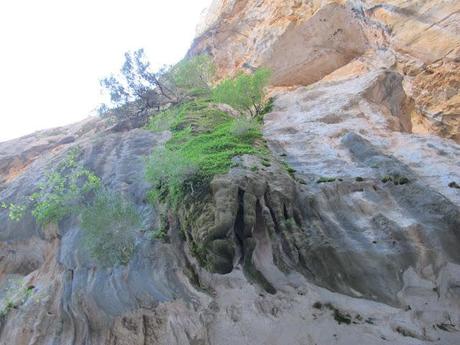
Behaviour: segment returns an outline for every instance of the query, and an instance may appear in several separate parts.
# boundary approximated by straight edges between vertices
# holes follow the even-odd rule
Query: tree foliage
[[[250,74],[241,73],[234,78],[224,80],[214,88],[212,95],[215,102],[227,104],[241,111],[250,113],[251,117],[256,117],[261,114],[262,114],[265,107],[265,89],[268,84],[271,74],[270,70],[263,68],[261,68]]]
[[[101,183],[100,178],[91,171],[78,164],[76,159],[79,152],[78,149],[73,149],[67,155],[64,161],[59,164],[55,169],[46,173],[46,180],[38,184],[38,192],[33,193],[31,197],[32,203],[32,214],[35,218],[37,223],[45,225],[52,222],[57,222],[66,216],[77,210],[79,206],[88,195],[98,189]]]
[[[118,75],[111,75],[101,80],[101,85],[106,91],[110,99],[110,105],[102,104],[99,108],[100,115],[114,115],[119,118],[145,117],[152,111],[159,111],[161,107],[182,102],[186,98],[194,97],[209,94],[211,89],[211,82],[215,72],[215,68],[211,59],[206,54],[185,59],[172,67],[164,67],[155,72],[153,72],[142,48],[136,51],[125,53],[125,60]]]
[[[271,74],[269,70],[264,68],[257,69],[253,74],[240,73],[234,78],[226,79],[213,88],[213,80],[215,76],[216,68],[211,58],[207,55],[200,55],[184,59],[174,66],[170,67],[165,67],[156,72],[152,71],[142,48],[134,52],[125,52],[125,61],[118,75],[112,75],[101,80],[101,85],[107,92],[110,98],[110,105],[102,104],[99,109],[100,115],[115,115],[118,119],[137,117],[146,118],[151,115],[158,113],[162,109],[194,99],[212,96],[215,102],[228,104],[242,112],[248,113],[253,117],[257,117],[265,112],[267,108],[265,101],[265,88],[268,84]]]
[[[151,109],[159,109],[162,104],[176,101],[176,95],[168,79],[167,68],[163,68],[156,72],[151,71],[150,64],[146,58],[143,48],[136,51],[125,53],[125,60],[118,75],[112,75],[101,80],[101,85],[107,92],[110,98],[110,105],[102,104],[98,111],[102,115],[114,115],[118,117],[126,117],[145,116],[147,111]]]

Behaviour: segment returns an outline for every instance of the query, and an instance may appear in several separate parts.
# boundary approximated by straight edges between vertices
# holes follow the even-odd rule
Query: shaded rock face
[[[403,303],[398,293],[403,285],[403,272],[412,267],[421,274],[428,267],[437,275],[450,262],[458,263],[459,218],[459,194],[444,182],[452,175],[459,178],[455,164],[449,167],[458,153],[458,144],[444,142],[442,154],[436,148],[440,140],[435,137],[418,137],[404,131],[405,118],[400,106],[405,104],[400,78],[396,78],[393,72],[376,71],[349,81],[331,82],[280,96],[277,101],[279,111],[266,116],[265,133],[274,151],[285,156],[288,162],[297,170],[296,176],[306,181],[310,200],[306,218],[310,244],[300,252],[312,274],[329,287],[349,294],[358,293],[394,304]],[[420,164],[419,159],[426,162],[431,155],[441,161],[437,167]],[[340,267],[340,276],[331,271],[325,281],[324,273],[334,266]],[[334,183],[319,183],[323,177],[335,179]],[[334,94],[334,103],[323,103]],[[402,177],[407,178],[407,183],[398,184]],[[439,247],[443,248],[441,258],[437,257]],[[308,149],[299,153],[301,147]]]
[[[264,118],[263,132],[271,153],[264,159],[251,156],[236,157],[230,173],[213,178],[209,194],[182,207],[177,215],[170,214],[168,241],[153,240],[141,231],[136,234],[136,253],[126,266],[101,268],[84,249],[79,218],[69,216],[56,225],[40,228],[28,212],[18,223],[8,219],[7,209],[0,209],[0,344],[215,345],[252,344],[459,344],[460,333],[460,211],[460,147],[458,143],[458,9],[457,1],[290,1],[216,0],[190,53],[211,52],[222,76],[261,65],[273,68],[274,110]],[[35,191],[49,169],[57,165],[73,147],[80,147],[79,163],[100,176],[104,185],[131,200],[141,215],[144,229],[151,230],[158,228],[160,215],[147,201],[149,186],[144,179],[144,157],[167,140],[169,133],[151,133],[126,122],[112,127],[100,119],[89,119],[75,125],[37,133],[0,144],[0,201],[21,203]]]

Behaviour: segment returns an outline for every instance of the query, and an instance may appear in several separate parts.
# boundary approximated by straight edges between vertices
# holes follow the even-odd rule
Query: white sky
[[[20,136],[41,129],[64,125],[83,119],[101,102],[99,79],[120,69],[123,59],[123,52],[143,47],[153,67],[176,62],[183,57],[191,43],[195,33],[195,28],[204,9],[211,4],[211,0],[6,0],[0,0],[0,141]]]

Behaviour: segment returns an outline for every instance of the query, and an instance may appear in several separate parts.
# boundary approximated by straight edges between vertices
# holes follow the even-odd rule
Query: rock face
[[[221,75],[234,74],[238,69],[264,65],[273,69],[273,84],[280,86],[308,85],[343,67],[342,73],[352,76],[380,67],[390,68],[400,73],[404,80],[405,91],[414,102],[415,112],[412,119],[419,125],[414,129],[418,132],[430,132],[459,141],[460,96],[459,92],[460,74],[460,36],[459,19],[460,4],[456,0],[448,1],[374,1],[370,0],[338,1],[300,1],[216,0],[193,45],[191,53],[207,52],[215,56]],[[382,65],[382,54],[387,61]]]
[[[249,156],[238,157],[231,171],[212,180],[210,196],[183,210],[179,218],[170,220],[169,241],[152,240],[142,232],[137,234],[135,255],[125,267],[101,268],[85,253],[79,219],[70,216],[52,228],[42,229],[29,214],[16,223],[8,219],[8,211],[0,208],[0,339],[0,345],[97,344],[123,345],[160,344],[176,345],[276,344],[460,344],[460,192],[459,99],[460,73],[459,1],[297,1],[215,0],[189,54],[212,53],[221,76],[232,75],[239,69],[267,66],[273,69],[274,110],[264,119],[264,135],[273,157],[262,160]],[[128,196],[142,216],[145,228],[156,228],[160,217],[146,200],[149,187],[144,178],[144,157],[167,140],[168,133],[152,133],[127,123],[111,127],[102,120],[90,119],[81,123],[0,143],[0,202],[21,202],[33,193],[49,168],[57,165],[71,148],[79,146],[78,163],[94,171],[108,187]],[[187,221],[190,214],[195,215],[193,224]]]

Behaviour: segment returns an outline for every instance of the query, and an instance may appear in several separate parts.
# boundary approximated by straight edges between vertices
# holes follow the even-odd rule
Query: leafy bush
[[[264,102],[265,92],[265,88],[268,84],[271,73],[268,69],[262,68],[251,74],[241,73],[233,79],[226,79],[214,88],[212,95],[215,102],[227,104],[241,111],[249,113],[253,118],[263,114],[264,109],[267,109]]]
[[[273,111],[274,103],[275,99],[272,97],[270,97],[266,102],[261,112],[262,115],[269,113]]]
[[[89,250],[91,256],[101,264],[105,266],[113,266],[119,264],[127,264],[131,258],[134,252],[135,240],[135,232],[141,228],[141,218],[134,205],[126,200],[119,194],[102,189],[97,192],[93,202],[86,206],[81,213],[81,226],[83,230],[85,247]]]
[[[259,127],[258,123],[254,120],[252,119],[248,119],[244,117],[240,117],[235,120],[231,129],[232,135],[242,138],[248,135],[249,135],[259,128]]]
[[[229,115],[218,109],[209,102],[211,101],[204,99],[195,99],[167,109],[151,117],[146,128],[152,131],[157,132],[168,130],[178,131],[190,127],[191,131],[198,132],[209,131],[217,125],[228,121]]]
[[[231,166],[233,157],[245,154],[257,153],[257,149],[254,146],[255,140],[261,137],[260,130],[255,128],[250,129],[244,137],[235,136],[232,132],[236,119],[231,118],[226,122],[215,127],[212,131],[190,136],[189,140],[180,145],[175,147],[185,158],[197,163],[199,165],[200,171],[204,176],[211,177],[217,174],[226,172]]]
[[[45,173],[46,179],[38,184],[38,191],[32,194],[24,204],[18,204],[2,202],[0,207],[9,210],[9,219],[12,221],[20,221],[23,217],[30,206],[31,212],[38,224],[45,225],[54,222],[58,222],[66,216],[78,211],[79,206],[89,195],[100,187],[100,179],[91,171],[77,164],[76,159],[79,153],[79,149],[75,148],[70,150],[65,159],[55,169]]]
[[[147,179],[156,187],[150,192],[150,197],[154,199],[163,199],[167,196],[173,196],[174,199],[183,193],[181,192],[188,187],[191,187],[193,183],[191,180],[198,170],[198,166],[193,162],[182,155],[181,152],[175,151],[168,148],[157,148],[152,153],[147,165],[146,173]]]
[[[181,110],[176,112],[176,117],[172,129],[172,137],[167,143],[165,148],[154,150],[147,164],[147,179],[154,186],[151,196],[155,199],[166,200],[174,207],[180,199],[187,195],[197,196],[205,190],[213,176],[227,172],[231,167],[233,157],[245,154],[254,154],[262,151],[263,147],[256,147],[256,141],[261,137],[260,126],[254,121],[247,125],[248,121],[236,119],[204,102],[191,102],[181,106]],[[242,126],[243,121],[246,125]]]
[[[9,219],[12,221],[20,221],[23,217],[28,206],[20,204],[8,203],[3,202],[0,206],[1,208],[8,209],[9,211]]]
[[[336,180],[336,178],[332,177],[322,177],[324,176],[320,177],[316,182],[319,184],[322,183],[326,183],[335,182]]]
[[[242,117],[236,119],[218,108],[208,100],[202,98],[187,102],[170,108],[151,117],[147,128],[153,131],[172,130],[172,136],[164,148],[154,150],[147,164],[147,179],[154,186],[150,196],[153,200],[167,201],[171,206],[176,206],[178,201],[186,195],[198,196],[206,189],[213,176],[227,172],[232,166],[232,160],[235,156],[259,153],[265,149],[255,143],[261,138],[260,125],[253,119]],[[264,104],[264,90],[271,73],[265,69],[260,69],[251,75],[241,74],[233,79],[225,80],[214,89],[212,95],[213,101],[228,104],[243,111],[248,111],[254,118],[271,107],[272,101]],[[201,56],[182,62],[174,68],[172,74],[177,85],[186,88],[209,88],[210,80],[214,72],[212,64],[208,56]]]
[[[199,55],[185,60],[183,60],[173,67],[171,71],[171,77],[176,87],[181,89],[192,95],[205,95],[210,93],[212,80],[215,74],[216,69],[214,64],[208,55]]]
[[[65,160],[53,171],[46,173],[46,180],[38,185],[39,191],[31,195],[31,199],[33,203],[32,213],[38,224],[46,224],[59,221],[76,210],[88,194],[97,190],[100,186],[100,178],[91,171],[77,164],[76,160],[79,150],[75,149],[70,151]]]
[[[393,185],[402,185],[406,184],[410,182],[408,178],[404,176],[400,176],[399,174],[393,174],[395,175],[390,175],[384,176],[381,180],[383,183],[392,182],[395,184]]]
[[[154,132],[161,132],[170,129],[176,123],[178,115],[178,107],[171,107],[150,117],[148,124],[146,125],[146,129],[150,130]]]

